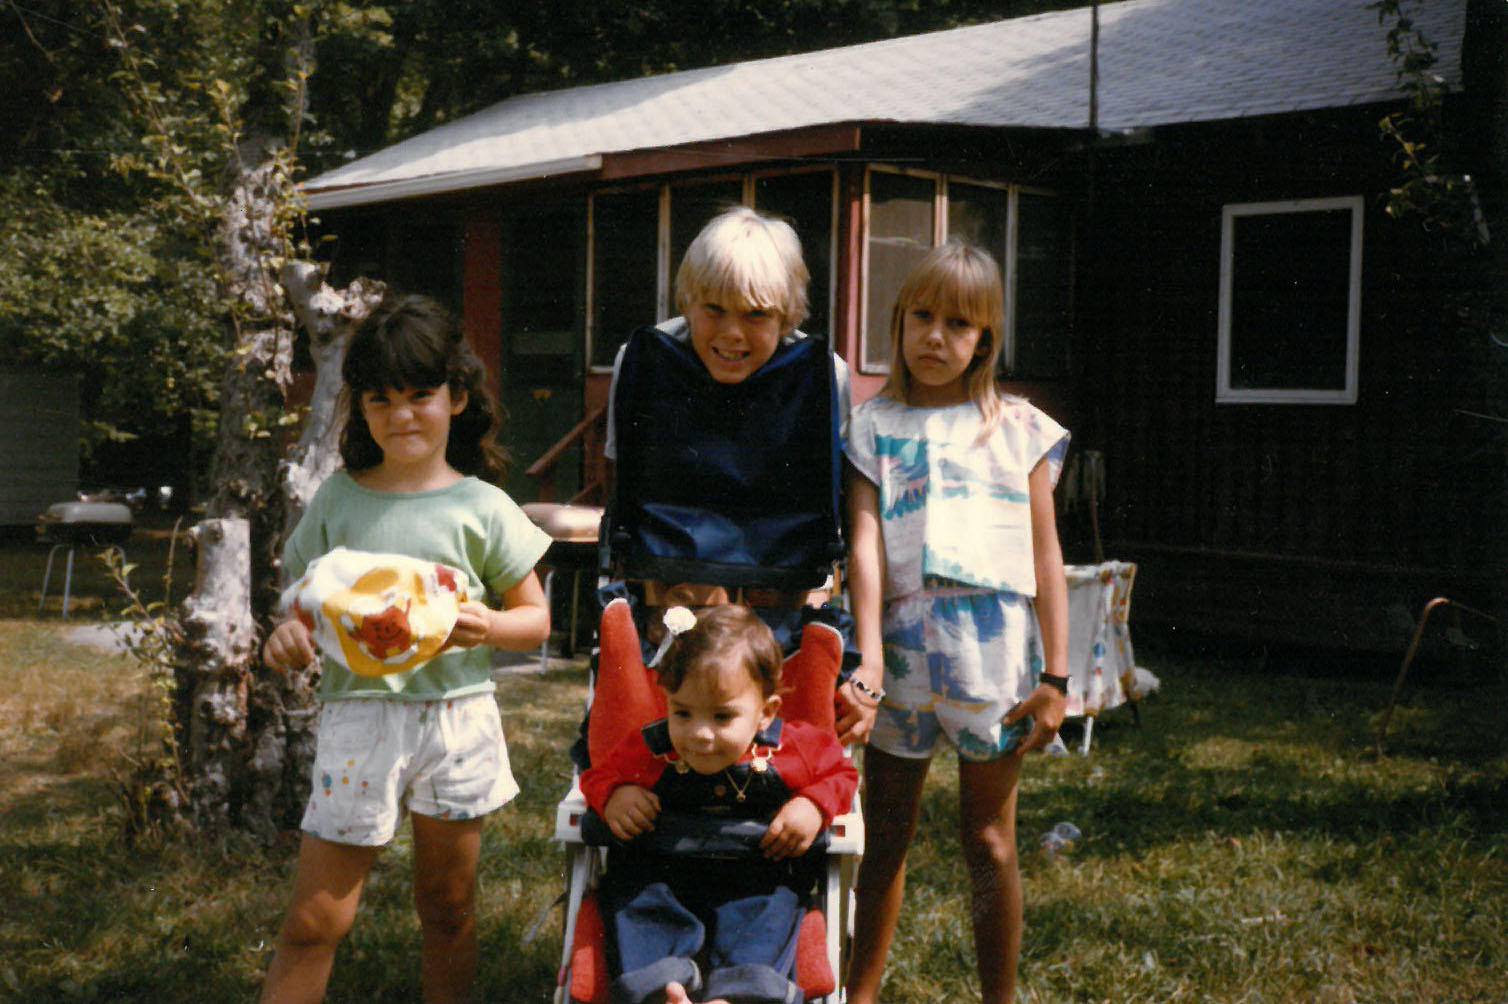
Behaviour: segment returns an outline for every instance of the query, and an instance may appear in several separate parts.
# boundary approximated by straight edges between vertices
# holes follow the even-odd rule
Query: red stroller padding
[[[652,671],[644,666],[638,635],[627,600],[614,599],[603,612],[599,632],[599,671],[589,714],[588,747],[593,762],[601,762],[623,736],[666,714],[665,700]],[[782,670],[782,718],[807,722],[832,731],[835,727],[834,693],[843,649],[841,634],[827,625],[812,622],[803,629],[800,648],[787,659]],[[608,1004],[612,976],[607,963],[605,926],[592,894],[584,896],[577,916],[571,953],[570,998],[583,1004]],[[798,935],[797,959],[794,979],[809,999],[833,993],[838,985],[827,955],[826,921],[820,909],[812,908],[804,915]],[[609,714],[594,713],[599,709],[611,710]]]
[[[599,672],[592,698],[592,710],[589,714],[588,749],[592,763],[602,763],[623,737],[666,714],[665,699],[651,672],[645,668],[637,630],[633,622],[630,604],[622,598],[609,602],[602,615],[599,631]],[[593,713],[599,708],[612,709],[611,715]]]

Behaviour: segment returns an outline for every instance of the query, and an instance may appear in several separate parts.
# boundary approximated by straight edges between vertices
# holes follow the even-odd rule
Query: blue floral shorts
[[[918,592],[887,602],[883,620],[885,698],[868,742],[887,753],[908,758],[930,758],[943,740],[952,743],[962,760],[993,760],[1012,750],[1033,725],[1028,716],[1006,727],[1001,718],[1034,690],[1044,662],[1033,598],[1014,593],[955,586],[930,586]]]

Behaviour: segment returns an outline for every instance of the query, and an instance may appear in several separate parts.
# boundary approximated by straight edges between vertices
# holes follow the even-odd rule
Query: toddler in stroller
[[[850,807],[859,775],[829,728],[779,718],[782,653],[768,627],[744,606],[720,606],[694,616],[683,607],[669,612],[667,630],[678,632],[659,667],[658,682],[666,697],[668,715],[624,736],[608,756],[582,774],[581,792],[614,837],[598,895],[609,937],[609,958],[619,974],[611,985],[613,1002],[659,1001],[671,982],[697,994],[704,985],[695,957],[706,947],[708,997],[744,1001],[793,1002],[802,998],[793,976],[802,909],[821,872],[805,855],[827,824]],[[716,849],[689,857],[655,843],[653,833],[673,814],[686,815],[693,831],[703,822],[748,821],[760,824],[745,832],[758,854],[732,866]]]

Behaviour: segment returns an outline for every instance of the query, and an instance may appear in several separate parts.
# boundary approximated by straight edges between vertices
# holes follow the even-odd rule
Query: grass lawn
[[[1142,705],[1140,729],[1122,709],[1099,723],[1091,756],[1033,757],[1024,776],[1019,825],[1027,914],[1020,1000],[1024,1002],[1299,1002],[1499,1004],[1508,989],[1508,757],[1504,681],[1493,671],[1417,665],[1382,761],[1369,752],[1392,672],[1287,670],[1238,654],[1199,656],[1139,640],[1139,659],[1163,679],[1163,691]],[[289,891],[294,842],[264,849],[237,835],[123,844],[110,778],[141,717],[139,674],[127,660],[69,642],[57,617],[0,621],[0,1001],[228,1001],[254,998]],[[565,749],[575,731],[584,688],[583,670],[505,677],[498,692],[523,796],[488,822],[482,873],[482,999],[503,1002],[548,1002],[558,959],[560,913],[552,910],[532,943],[525,935],[562,888],[563,855],[549,840],[553,805],[568,783]],[[964,883],[955,832],[956,773],[951,759],[936,763],[887,987],[890,1002],[969,1001],[975,992]],[[379,860],[355,926],[335,965],[331,1001],[417,1001],[417,925],[410,906],[411,859],[406,835]],[[1051,860],[1035,849],[1037,836],[1059,820],[1072,820],[1085,835],[1071,854]]]

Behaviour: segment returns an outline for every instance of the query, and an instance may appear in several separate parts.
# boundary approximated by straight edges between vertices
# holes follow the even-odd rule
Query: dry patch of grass
[[[267,849],[236,833],[125,844],[111,774],[122,750],[131,750],[146,689],[144,674],[127,659],[63,640],[69,627],[50,621],[0,621],[0,887],[6,890],[6,907],[0,911],[0,1000],[146,1002],[247,1000],[255,998],[291,888],[296,836]],[[512,760],[525,793],[490,820],[484,835],[481,984],[485,1000],[549,1001],[559,952],[558,918],[527,946],[523,936],[562,888],[563,855],[550,839],[554,804],[570,782],[565,749],[575,734],[585,690],[584,670],[505,679],[501,695]],[[371,876],[355,929],[341,950],[329,997],[331,1001],[411,1001],[419,999],[418,928],[411,902],[412,850],[406,831],[380,859]]]

